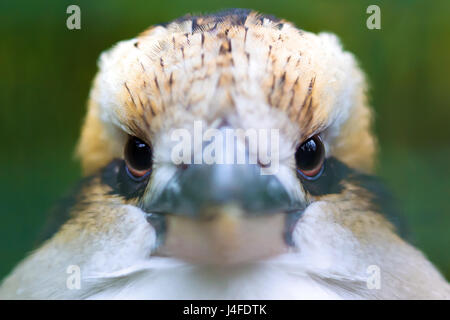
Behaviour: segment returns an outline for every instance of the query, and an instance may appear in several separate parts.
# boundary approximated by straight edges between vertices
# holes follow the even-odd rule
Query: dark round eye
[[[152,151],[151,147],[137,137],[130,137],[125,147],[124,154],[126,165],[129,173],[135,178],[143,178],[149,174],[152,168]]]
[[[319,177],[322,171],[324,160],[325,152],[324,147],[322,141],[318,135],[315,135],[307,140],[302,144],[298,148],[295,154],[295,158],[296,162],[297,170],[302,176],[308,179],[314,179]]]

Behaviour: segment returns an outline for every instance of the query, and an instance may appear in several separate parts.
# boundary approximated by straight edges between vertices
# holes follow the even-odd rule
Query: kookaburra
[[[365,79],[352,54],[344,51],[335,35],[327,33],[315,34],[298,29],[287,21],[245,10],[233,10],[210,15],[182,17],[168,24],[153,26],[133,39],[121,42],[100,56],[99,69],[90,94],[88,109],[77,150],[85,177],[68,202],[56,212],[56,219],[63,221],[45,241],[16,267],[0,286],[0,298],[85,299],[367,299],[450,298],[449,284],[423,254],[400,237],[389,219],[392,215],[381,184],[371,174],[375,162],[376,141],[371,131],[372,113],[367,100]],[[213,142],[224,150],[215,149],[212,155],[229,155],[231,145],[218,138],[222,132],[237,130],[276,131],[276,141],[260,139],[251,147],[249,134],[234,135],[236,143],[245,154],[245,163],[207,163],[198,160]],[[174,162],[174,151],[180,130],[194,137],[196,124],[201,124],[202,132],[211,129],[214,135],[197,143],[184,141],[183,162]],[[263,160],[259,148],[275,146],[277,169],[268,174],[261,171],[271,164]],[[79,285],[70,287],[68,278],[75,276],[73,270],[79,270]]]

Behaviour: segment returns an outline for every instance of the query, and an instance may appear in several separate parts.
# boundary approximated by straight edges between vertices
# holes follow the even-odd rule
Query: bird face
[[[285,253],[295,247],[294,231],[299,220],[311,204],[331,194],[345,197],[342,185],[346,178],[342,172],[347,164],[357,170],[369,170],[373,164],[374,140],[369,131],[370,113],[364,101],[364,81],[351,55],[342,51],[335,37],[327,34],[318,36],[300,31],[287,22],[249,12],[236,12],[221,16],[187,17],[164,26],[153,27],[133,40],[122,42],[100,58],[100,70],[91,95],[90,108],[79,148],[85,171],[92,172],[105,165],[100,183],[123,203],[138,208],[155,231],[156,239],[153,254],[181,258],[191,262],[222,265],[253,261]]]
[[[100,57],[99,68],[90,96],[88,110],[77,151],[86,177],[64,207],[57,210],[57,220],[66,220],[43,245],[17,267],[0,289],[0,296],[53,297],[238,298],[383,297],[387,298],[449,296],[448,285],[423,255],[400,238],[386,218],[391,212],[387,195],[376,179],[369,175],[374,165],[375,139],[371,132],[371,111],[367,104],[365,80],[352,55],[342,50],[336,37],[325,33],[316,35],[298,29],[286,21],[244,10],[235,10],[213,15],[181,18],[165,25],[152,27],[133,39],[119,43]],[[70,265],[80,266],[83,276],[82,290],[77,292],[65,289],[66,269]],[[383,271],[383,290],[371,291],[366,287],[367,269],[373,265]]]

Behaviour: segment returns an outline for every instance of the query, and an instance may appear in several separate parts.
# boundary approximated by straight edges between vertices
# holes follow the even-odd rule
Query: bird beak
[[[143,208],[148,214],[148,221],[156,227],[160,244],[158,250],[159,254],[170,255],[194,262],[220,264],[245,262],[271,256],[286,250],[288,246],[286,232],[290,231],[291,216],[298,216],[302,206],[294,203],[284,187],[275,175],[262,175],[259,165],[219,164],[203,165],[191,165],[180,169],[157,198],[145,199]]]

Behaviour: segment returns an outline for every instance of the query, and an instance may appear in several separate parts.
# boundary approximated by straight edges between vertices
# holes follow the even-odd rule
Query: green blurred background
[[[80,176],[79,164],[73,159],[73,149],[78,137],[90,85],[96,70],[96,61],[100,52],[112,46],[115,42],[132,37],[152,24],[171,20],[188,12],[198,13],[233,7],[251,8],[293,21],[301,28],[312,32],[331,31],[339,35],[345,48],[356,55],[369,78],[371,87],[370,97],[376,112],[376,130],[381,146],[378,174],[384,178],[396,195],[405,211],[414,244],[424,252],[450,280],[450,172],[449,168],[450,158],[450,1],[365,0],[343,1],[262,0],[254,1],[201,1],[197,0],[145,1],[21,1],[3,0],[0,5],[0,137],[1,141],[0,174],[0,279],[4,277],[31,248],[36,237],[43,224],[46,212],[74,183]],[[81,7],[81,30],[67,30],[66,25],[66,7],[75,3]],[[381,7],[381,30],[367,30],[366,25],[366,7],[375,3]]]

